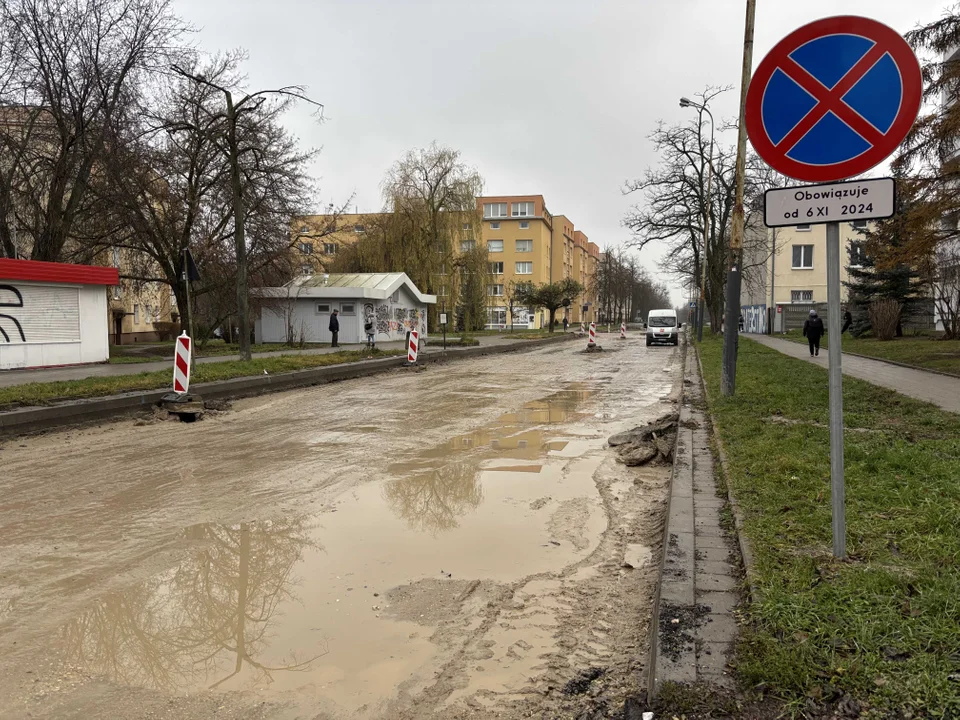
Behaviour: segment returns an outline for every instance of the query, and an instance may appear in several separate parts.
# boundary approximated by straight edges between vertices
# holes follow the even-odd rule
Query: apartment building
[[[564,311],[569,322],[589,321],[594,318],[596,301],[592,294],[593,279],[599,259],[599,247],[589,241],[583,233],[576,230],[572,221],[564,215],[551,215],[542,195],[515,195],[478,198],[483,224],[481,236],[489,255],[491,280],[488,290],[488,327],[524,326],[530,328],[542,328],[549,324],[547,313],[542,309],[514,307],[512,322],[509,316],[511,304],[511,288],[520,283],[545,284],[571,278],[578,281],[587,289],[580,298],[571,298],[571,306]],[[563,316],[559,311],[556,319],[561,320]]]
[[[545,310],[514,306],[512,321],[509,315],[512,302],[511,291],[518,283],[544,284],[572,277],[587,289],[580,297],[572,298],[565,315],[572,324],[595,319],[596,300],[593,281],[600,258],[600,249],[565,216],[553,216],[547,208],[542,195],[484,196],[477,199],[478,213],[482,218],[480,232],[476,234],[472,218],[463,218],[463,231],[454,242],[454,252],[468,252],[479,242],[487,248],[489,273],[487,288],[487,328],[521,327],[542,328],[550,323]],[[355,244],[380,214],[351,214],[302,216],[293,219],[291,226],[291,246],[295,264],[305,276],[329,271],[329,264],[344,246]],[[434,279],[440,303],[451,300],[443,276]],[[562,321],[563,313],[558,310],[557,319]]]

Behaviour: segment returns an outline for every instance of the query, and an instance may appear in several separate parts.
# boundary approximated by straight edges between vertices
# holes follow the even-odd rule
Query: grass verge
[[[882,341],[868,337],[857,338],[845,333],[842,340],[843,351],[914,366],[923,369],[931,369],[960,376],[960,340],[942,340],[932,335],[907,336],[887,341]],[[792,330],[781,337],[806,345],[807,343],[800,330]],[[821,343],[822,347],[829,345],[825,336]]]
[[[710,336],[700,346],[711,410],[728,452],[730,483],[745,514],[745,530],[755,553],[758,601],[747,609],[748,623],[737,648],[737,668],[745,687],[764,687],[785,697],[796,710],[808,712],[844,702],[857,704],[866,717],[960,717],[960,417],[856,379],[844,378],[847,546],[850,558],[841,562],[832,558],[827,371],[746,340],[740,343],[736,398],[720,396],[721,341]]]
[[[172,381],[172,370],[166,370],[113,377],[94,377],[78,380],[28,384],[0,388],[0,410],[48,404],[59,401],[112,395],[125,392],[155,390],[170,386]],[[379,351],[358,350],[316,355],[285,355],[251,360],[250,362],[230,361],[199,364],[194,367],[191,379],[192,383],[200,383],[260,375],[265,372],[273,374],[344,363],[355,362],[373,357],[385,357],[405,354],[400,350]]]

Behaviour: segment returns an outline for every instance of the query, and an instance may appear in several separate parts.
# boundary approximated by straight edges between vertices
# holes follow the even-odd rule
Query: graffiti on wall
[[[9,285],[0,285],[0,308],[23,308],[24,306],[22,294],[16,287]],[[2,313],[0,313],[0,336],[5,342],[9,343],[13,342],[4,326],[6,323],[8,328],[12,330],[10,323],[15,327],[21,342],[26,342],[24,331],[19,321],[13,316]],[[4,301],[3,294],[6,291],[14,296],[15,300],[10,302]]]
[[[390,331],[391,320],[390,307],[386,303],[376,306],[376,329],[378,334],[384,334],[389,335]]]

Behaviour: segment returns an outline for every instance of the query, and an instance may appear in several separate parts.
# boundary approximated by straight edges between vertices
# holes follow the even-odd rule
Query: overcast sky
[[[199,45],[209,51],[243,47],[250,53],[246,68],[251,89],[304,83],[312,97],[325,105],[326,122],[317,125],[305,111],[291,116],[288,124],[306,146],[323,148],[314,170],[322,187],[317,209],[329,202],[340,204],[352,195],[361,212],[380,209],[379,183],[388,167],[408,149],[438,142],[461,151],[463,159],[482,173],[487,195],[543,194],[550,212],[566,215],[601,248],[628,242],[631,234],[619,224],[629,205],[641,198],[621,195],[622,183],[657,162],[647,137],[660,118],[670,123],[684,120],[694,111],[679,108],[678,99],[713,85],[739,85],[745,0],[434,0],[174,0],[180,15],[199,28]],[[754,66],[781,37],[803,24],[828,15],[857,14],[872,17],[902,32],[941,16],[947,0],[758,0]],[[739,87],[712,104],[717,121],[736,118]],[[660,247],[642,252],[643,265],[655,270]]]

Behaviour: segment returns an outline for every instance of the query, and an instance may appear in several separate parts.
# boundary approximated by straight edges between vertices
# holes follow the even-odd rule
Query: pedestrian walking
[[[846,332],[851,327],[853,319],[852,320],[852,315],[849,309],[845,309],[844,314],[844,323],[841,330],[841,334]]]
[[[568,323],[568,318],[565,316],[563,319],[563,332],[566,333],[568,329],[569,321]]]
[[[375,349],[375,330],[374,321],[372,316],[368,316],[365,321],[364,328],[366,335],[367,344],[370,349]]]
[[[805,322],[803,328],[803,334],[808,340],[811,358],[819,355],[820,341],[824,333],[824,323],[815,310],[811,309],[809,313],[809,317]]]
[[[329,329],[332,335],[332,342],[331,347],[339,347],[338,340],[338,336],[340,328],[338,316],[338,310],[334,309],[331,315],[329,325]]]

